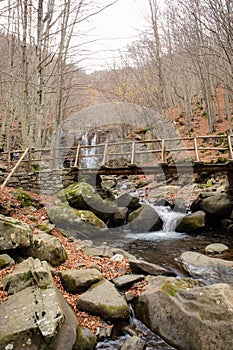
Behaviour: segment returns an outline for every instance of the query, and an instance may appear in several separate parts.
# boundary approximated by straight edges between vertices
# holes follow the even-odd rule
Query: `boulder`
[[[158,276],[148,278],[148,284],[143,292],[137,299],[135,306],[136,317],[148,326],[152,331],[157,333],[173,346],[182,350],[192,349],[193,350],[201,350],[217,349],[232,350],[233,318],[233,287],[227,284],[215,284],[208,286],[199,286],[197,280],[189,279]]]
[[[69,270],[61,271],[59,274],[63,286],[66,291],[73,293],[80,293],[86,290],[93,284],[103,279],[103,275],[101,274],[99,270],[92,268],[93,269],[73,270]]]
[[[46,260],[50,264],[53,266],[57,266],[63,263],[67,260],[67,255],[66,251],[63,247],[60,240],[54,236],[44,233],[34,234],[33,237],[32,242],[30,247],[29,248],[25,250],[25,255],[28,256],[42,260]]]
[[[222,259],[210,257],[206,256],[206,255],[191,251],[187,251],[182,253],[179,259],[180,259],[184,269],[189,272],[190,275],[196,278],[207,280],[212,283],[215,282],[222,282],[226,283],[233,284],[233,261],[229,261]]]
[[[133,260],[129,260],[129,265],[133,273],[140,273],[154,275],[171,275],[171,272],[164,268],[152,263],[150,263],[146,261],[134,259]]]
[[[229,217],[233,209],[233,197],[229,195],[226,193],[218,193],[216,194],[208,197],[201,200],[200,206],[203,211],[208,214],[220,216],[219,217]]]
[[[58,197],[63,201],[67,202],[73,207],[80,210],[89,210],[102,219],[108,218],[114,214],[118,209],[117,205],[113,201],[103,200],[102,198],[90,184],[83,182],[78,182],[80,183],[75,183],[67,187],[58,193]]]
[[[15,261],[7,254],[1,254],[0,257],[0,269],[7,267],[11,267],[11,266],[15,265]]]
[[[122,194],[121,194],[117,197],[116,202],[119,208],[120,207],[126,207],[131,210],[130,211],[138,209],[140,207],[139,202],[139,198],[135,196],[133,196],[128,193],[124,193]]]
[[[46,261],[41,261],[38,259],[34,259],[31,257],[21,263],[17,266],[17,268],[11,273],[2,278],[3,290],[7,290],[9,294],[13,294],[23,290],[24,289],[31,286],[38,286],[44,289],[52,285],[53,283],[52,276],[50,270],[51,269]]]
[[[219,243],[212,243],[214,244],[209,244],[209,245],[205,247],[205,253],[208,254],[220,254],[227,251],[229,249],[225,244]]]
[[[129,214],[128,220],[129,224],[129,229],[134,232],[144,232],[160,230],[162,227],[163,223],[156,210],[151,206],[147,204],[143,205],[143,206]]]
[[[123,319],[128,318],[130,314],[130,310],[124,298],[120,294],[112,283],[105,279],[103,279],[97,283],[92,285],[86,292],[80,295],[77,301],[77,307],[81,310],[85,311],[89,313],[97,315],[104,319]]]
[[[183,217],[176,228],[176,231],[179,232],[188,232],[186,233],[192,232],[197,230],[202,229],[205,227],[206,220],[206,216],[205,212],[201,211],[198,211],[191,214],[189,214]]]
[[[3,250],[7,250],[12,249],[29,247],[31,243],[32,236],[32,232],[30,226],[25,223],[19,220],[9,217],[0,214],[0,251]]]
[[[8,291],[15,293],[9,296],[7,301],[4,301],[0,306],[0,350],[7,349],[27,350],[31,349],[70,350],[90,350],[94,349],[95,336],[89,334],[89,348],[82,345],[88,343],[88,339],[82,339],[83,334],[78,324],[77,317],[62,295],[54,285],[49,266],[45,261],[41,262],[37,259],[30,258],[26,261],[22,262],[14,273],[4,277],[3,284],[8,287]]]
[[[103,221],[99,219],[96,215],[89,211],[85,210],[79,210],[72,208],[68,205],[64,203],[59,203],[54,206],[47,209],[48,214],[51,220],[55,223],[57,227],[68,230],[75,230],[87,235],[91,235],[95,234],[100,231],[103,231],[107,229],[107,227]]]

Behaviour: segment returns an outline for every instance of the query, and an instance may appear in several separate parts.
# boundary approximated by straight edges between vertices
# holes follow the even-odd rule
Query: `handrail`
[[[29,148],[27,148],[24,152],[23,154],[18,161],[14,167],[8,175],[7,177],[1,186],[1,188],[4,188],[9,180],[16,170],[22,161],[24,157],[25,157],[29,150]]]

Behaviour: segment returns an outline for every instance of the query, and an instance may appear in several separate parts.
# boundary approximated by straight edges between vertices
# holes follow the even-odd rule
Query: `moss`
[[[33,205],[33,200],[31,196],[27,193],[21,190],[20,189],[16,197],[16,198],[21,204],[22,205],[25,207],[29,207],[29,206]]]
[[[89,330],[78,327],[77,330],[77,337],[76,342],[73,349],[76,350],[93,350],[97,341],[96,336],[92,333]]]
[[[0,269],[4,268],[7,264],[5,259],[0,258]]]
[[[41,225],[38,225],[39,230],[43,231],[49,234],[51,230],[49,227],[43,224],[39,224]]]
[[[184,279],[176,279],[178,280],[174,283],[169,280],[165,280],[162,284],[162,286],[161,288],[164,293],[172,297],[174,297],[180,289],[181,290],[187,290],[196,286],[200,286],[200,282],[196,281],[192,281],[188,279],[182,278]]]

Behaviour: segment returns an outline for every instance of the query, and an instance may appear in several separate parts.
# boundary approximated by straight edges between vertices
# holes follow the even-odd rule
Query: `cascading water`
[[[94,157],[95,153],[95,148],[93,147],[87,147],[82,149],[84,150],[83,151],[81,165],[84,168],[94,168],[96,164],[96,158]],[[81,141],[81,145],[84,146],[95,146],[97,137],[95,133],[89,144],[88,132],[85,132],[82,137]]]
[[[162,230],[164,233],[169,232],[174,232],[177,226],[182,219],[185,215],[185,214],[177,212],[172,211],[172,209],[168,206],[154,206],[155,209],[159,215],[163,222],[163,226]]]

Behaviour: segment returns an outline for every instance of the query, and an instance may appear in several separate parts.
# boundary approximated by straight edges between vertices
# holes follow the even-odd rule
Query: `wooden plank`
[[[8,175],[7,177],[1,186],[1,188],[4,188],[9,180],[17,169],[20,164],[21,163],[23,159],[26,155],[29,149],[30,148],[27,148],[22,155],[16,164]]]

